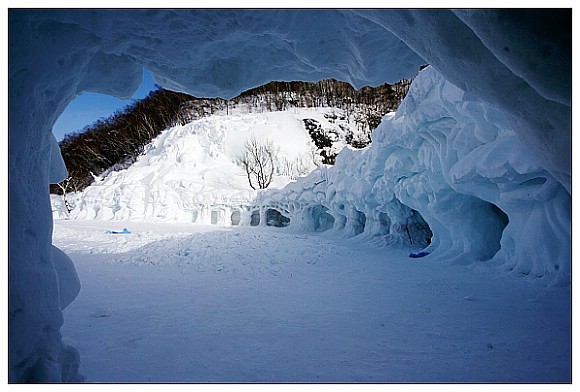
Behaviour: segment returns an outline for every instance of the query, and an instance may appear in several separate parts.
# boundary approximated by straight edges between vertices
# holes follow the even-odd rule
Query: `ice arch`
[[[56,144],[50,133],[53,124],[69,102],[82,91],[93,91],[128,98],[138,87],[143,66],[150,70],[159,84],[196,95],[230,97],[243,90],[273,80],[315,80],[333,76],[358,86],[391,82],[414,75],[420,65],[428,61],[459,87],[498,106],[509,118],[519,138],[540,161],[541,165],[570,192],[570,102],[569,95],[571,13],[550,13],[551,25],[538,29],[538,20],[546,20],[548,10],[526,15],[499,11],[465,11],[455,14],[449,11],[313,11],[281,10],[256,11],[74,10],[36,10],[10,9],[9,14],[9,210],[9,381],[78,381],[78,359],[73,349],[63,345],[59,332],[62,321],[61,311],[75,291],[75,277],[65,260],[51,245],[52,221],[47,185],[66,176]],[[538,67],[536,52],[527,50],[538,38],[542,39],[541,57],[543,66]],[[520,41],[520,36],[512,33],[528,27],[541,33]],[[566,216],[567,211],[553,206],[546,213]],[[570,196],[557,193],[565,205],[570,203]],[[550,187],[537,197],[552,198]],[[515,234],[505,246],[509,248],[520,238]],[[468,179],[471,173],[456,173],[459,179]],[[508,97],[515,94],[519,99],[512,101]],[[541,213],[534,222],[542,221]]]

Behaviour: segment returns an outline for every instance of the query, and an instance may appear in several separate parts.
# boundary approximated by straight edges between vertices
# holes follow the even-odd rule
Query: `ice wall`
[[[290,225],[303,230],[318,231],[320,226],[321,211],[332,216],[334,232],[349,237],[358,236],[383,244],[422,245],[430,260],[464,263],[489,261],[515,273],[541,278],[549,285],[570,283],[571,201],[566,189],[547,172],[527,150],[517,137],[503,111],[454,86],[432,67],[427,67],[414,81],[407,96],[394,117],[385,117],[372,136],[373,143],[361,151],[345,149],[339,155],[335,166],[318,170],[282,190],[263,193],[261,203],[269,208],[278,209],[290,218]]]
[[[437,10],[433,11],[417,10],[398,10],[391,12],[361,12],[361,16],[366,17],[384,26],[435,67],[450,81],[465,91],[494,104],[505,114],[518,137],[539,162],[571,193],[571,140],[572,14],[570,9],[549,10],[541,9],[511,10],[507,9],[491,10]]]
[[[454,14],[447,11],[311,11],[289,10],[246,11],[80,10],[39,10],[9,9],[9,319],[9,378],[11,382],[77,380],[78,357],[62,344],[59,331],[62,320],[59,286],[65,281],[58,276],[51,242],[52,226],[48,190],[51,168],[59,165],[51,148],[51,128],[68,103],[82,91],[95,91],[128,98],[140,83],[142,65],[150,70],[159,84],[200,96],[230,96],[272,80],[315,80],[331,77],[346,80],[357,86],[390,82],[414,75],[419,65],[428,62],[463,90],[496,105],[508,118],[521,142],[538,157],[538,162],[570,191],[570,107],[568,101],[566,76],[571,55],[562,41],[571,29],[570,17],[540,10],[532,17],[520,17],[516,11],[501,25],[501,12],[479,11]],[[551,15],[559,35],[542,28],[542,58],[550,72],[533,72],[538,61],[531,62],[525,48],[536,43],[536,34],[494,35],[498,26],[520,32]],[[523,180],[524,185],[553,192],[530,193],[530,203],[558,198],[569,204],[569,200],[547,175]],[[443,233],[435,224],[446,214],[434,205],[422,215],[433,229],[435,246],[455,237],[455,232]],[[529,218],[530,232],[534,224],[565,222],[550,217],[567,215],[567,209],[548,203],[543,216],[537,207]],[[537,241],[537,236],[527,237],[528,231],[502,236],[502,248],[517,253],[519,240]],[[341,221],[353,234],[361,230],[363,216],[350,209]],[[480,177],[487,179],[484,168],[453,172],[457,183]],[[439,190],[438,199],[454,195],[452,183],[425,182],[424,187]],[[402,189],[398,191],[400,203],[432,194],[419,188],[406,198]],[[318,216],[318,225],[326,225],[330,217],[318,206],[309,212]],[[521,178],[507,170],[505,180],[496,179],[497,188]],[[464,192],[459,204],[466,209],[473,203],[483,206]],[[515,204],[510,207],[525,216],[525,205]],[[561,83],[553,87],[550,78],[562,76]],[[391,168],[407,158],[394,156]],[[378,214],[379,226],[389,224]],[[474,254],[484,255],[473,242]],[[407,210],[394,202],[389,208],[399,209]],[[506,46],[513,55],[501,55]],[[561,59],[563,68],[551,67]],[[406,42],[424,61],[400,40]]]

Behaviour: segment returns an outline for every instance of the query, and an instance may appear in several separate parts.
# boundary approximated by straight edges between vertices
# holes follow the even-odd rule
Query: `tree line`
[[[291,107],[335,107],[344,110],[348,117],[356,108],[365,107],[369,116],[369,125],[375,129],[383,115],[396,109],[405,96],[412,80],[404,79],[392,85],[386,83],[377,87],[366,86],[358,90],[348,83],[332,79],[325,79],[317,82],[285,81],[274,81],[247,91],[232,99],[232,102],[238,105],[245,103],[250,108],[265,107],[267,111],[285,110]],[[379,117],[376,113],[382,113]]]

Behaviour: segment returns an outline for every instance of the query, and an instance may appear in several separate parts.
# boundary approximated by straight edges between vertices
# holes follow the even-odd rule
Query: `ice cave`
[[[571,51],[572,10],[184,10],[49,10],[9,9],[9,382],[78,382],[78,351],[62,341],[60,331],[63,321],[62,310],[73,301],[81,286],[70,258],[52,244],[52,217],[47,186],[66,178],[66,169],[51,130],[54,123],[70,102],[83,91],[100,92],[127,99],[138,88],[144,66],[163,87],[196,95],[228,97],[273,80],[315,81],[330,77],[349,82],[358,88],[413,77],[425,64],[396,115],[386,118],[374,133],[372,146],[361,151],[343,150],[332,169],[315,171],[283,189],[261,194],[263,219],[307,231],[333,230],[342,237],[379,236],[388,246],[399,246],[410,241],[423,244],[430,258],[447,262],[470,260],[488,262],[542,281],[547,286],[571,285]],[[240,222],[240,211],[227,210],[224,219]]]

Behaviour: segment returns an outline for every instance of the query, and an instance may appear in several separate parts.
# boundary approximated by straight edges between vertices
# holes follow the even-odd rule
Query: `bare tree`
[[[238,156],[237,163],[245,169],[248,178],[249,184],[252,189],[264,189],[268,187],[272,181],[275,170],[275,148],[272,141],[268,139],[264,141],[259,141],[253,136],[247,140],[244,146],[244,152]]]
[[[67,195],[68,191],[72,188],[72,177],[69,176],[64,180],[59,183],[56,184],[60,189],[62,192],[64,202],[68,215],[72,210],[72,208],[69,203],[67,199]]]

